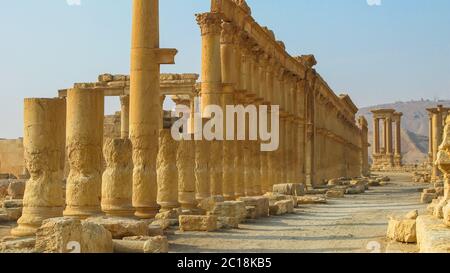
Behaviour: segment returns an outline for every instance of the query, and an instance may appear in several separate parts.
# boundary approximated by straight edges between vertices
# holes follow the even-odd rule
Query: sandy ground
[[[387,252],[386,247],[391,251],[411,252],[416,250],[415,246],[405,246],[398,244],[388,244],[385,237],[389,215],[404,214],[414,209],[424,212],[427,206],[420,204],[420,197],[419,190],[426,188],[425,184],[411,183],[411,174],[389,174],[393,181],[385,187],[374,188],[362,195],[347,196],[342,199],[331,199],[327,205],[306,205],[296,209],[295,214],[279,217],[273,217],[257,220],[241,225],[239,230],[210,233],[185,233],[177,232],[169,237],[171,252],[218,252],[233,253],[240,252],[263,253],[278,253],[291,252],[310,253]]]
[[[182,233],[176,230],[173,235],[169,235],[170,251],[188,253],[220,252],[231,253],[241,252],[260,253],[294,253],[377,252],[385,252],[388,243],[384,237],[387,227],[387,216],[394,214],[403,214],[415,209],[423,212],[427,207],[419,202],[420,196],[419,191],[428,186],[424,184],[411,183],[411,174],[389,174],[393,181],[385,187],[374,188],[362,195],[347,196],[342,199],[331,199],[327,205],[306,205],[296,209],[295,214],[277,217],[254,220],[241,225],[239,230],[233,230],[210,233]],[[0,238],[7,236],[14,223],[0,223]],[[394,251],[410,252],[415,250],[415,246],[405,246],[397,244],[392,247]]]

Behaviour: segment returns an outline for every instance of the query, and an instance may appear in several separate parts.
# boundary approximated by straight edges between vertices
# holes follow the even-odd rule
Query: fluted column
[[[63,99],[24,99],[24,139],[23,139],[25,163],[31,178],[27,181],[24,195],[22,215],[18,221],[18,226],[11,231],[11,235],[20,237],[33,236],[41,225],[43,220],[50,218],[59,217],[63,215],[64,204],[63,195],[63,174],[65,159],[65,154],[64,149],[65,145],[66,101]]]
[[[439,112],[439,110],[434,111],[433,120],[433,162],[432,177],[435,181],[436,180],[440,177],[442,173],[436,164],[437,156],[439,151],[439,147],[442,142],[442,116]]]
[[[75,89],[67,90],[67,125],[66,138],[67,152],[70,170],[67,180],[66,191],[66,207],[64,212],[64,216],[79,218],[87,218],[101,213],[101,191],[102,181],[103,159],[102,153],[103,141],[104,101],[104,94],[103,90],[93,89]]]
[[[210,183],[210,173],[209,168],[210,158],[209,160],[210,152],[210,141],[204,140],[195,140],[195,183],[196,193],[195,197],[198,203],[205,199],[209,198],[211,196]],[[207,121],[204,118],[203,122]]]
[[[175,49],[159,49],[159,0],[133,0],[131,60],[130,85],[130,137],[133,147],[133,161],[134,165],[133,176],[133,205],[136,209],[136,216],[144,219],[154,217],[158,210],[157,198],[156,163],[158,148],[158,135],[162,122],[162,111],[160,103],[160,64],[174,64]]]

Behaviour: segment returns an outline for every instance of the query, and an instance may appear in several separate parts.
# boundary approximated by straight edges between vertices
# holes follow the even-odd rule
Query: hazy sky
[[[275,31],[277,38],[285,42],[288,52],[293,55],[314,54],[318,61],[317,70],[337,93],[349,93],[359,107],[402,100],[430,98],[450,99],[450,1],[444,0],[247,0],[257,21]],[[22,135],[23,97],[56,97],[58,89],[69,87],[75,82],[95,81],[99,73],[129,73],[129,59],[131,12],[131,0],[4,0],[0,9],[0,138],[14,138]],[[175,48],[179,50],[176,60],[177,64],[172,66],[163,66],[162,71],[180,73],[200,72],[200,33],[193,14],[209,10],[210,0],[160,0],[161,30],[161,47]],[[107,113],[118,110],[118,100],[107,99]]]

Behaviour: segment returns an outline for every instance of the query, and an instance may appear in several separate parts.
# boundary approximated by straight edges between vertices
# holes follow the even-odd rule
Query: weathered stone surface
[[[443,212],[444,224],[449,227],[450,227],[450,203],[449,203],[443,208]]]
[[[369,180],[368,184],[370,188],[371,187],[377,187],[381,186],[380,182],[376,180]]]
[[[227,201],[225,202],[219,203],[215,203],[214,209],[212,209],[209,213],[210,215],[214,215],[220,217],[230,217],[237,218],[238,221],[241,222],[245,221],[247,214],[245,202],[239,201]]]
[[[309,196],[297,197],[297,201],[298,205],[317,204],[326,204],[327,202],[327,200],[325,196],[319,195],[321,196]]]
[[[260,196],[256,196],[258,197],[242,197],[238,200],[244,202],[246,206],[254,206],[256,209],[256,214],[258,218],[261,217],[265,217],[269,216],[269,198]]]
[[[198,208],[205,211],[211,211],[215,208],[216,204],[217,203],[221,203],[225,202],[225,200],[223,196],[210,196],[212,197],[205,198],[200,201],[198,205]]]
[[[238,229],[239,227],[240,220],[238,218],[234,217],[218,217],[218,223],[217,225],[218,229]]]
[[[450,229],[442,223],[442,221],[430,215],[422,215],[417,218],[417,242],[421,253],[450,253]]]
[[[294,205],[292,200],[283,200],[275,202],[273,205],[270,206],[270,214],[273,215],[283,215],[289,213],[294,213]]]
[[[285,195],[297,196],[301,196],[305,195],[305,188],[304,184],[296,184],[293,183],[289,184],[277,184],[273,186],[273,193],[277,193]]]
[[[36,244],[36,238],[32,237],[33,238],[24,238],[7,240],[3,240],[0,244],[0,253],[30,253],[34,252],[35,242]]]
[[[69,218],[52,218],[44,221],[42,226],[38,230],[36,236],[36,245],[35,247],[37,252],[52,253],[66,253],[70,252],[87,253],[111,253],[113,250],[111,233],[100,225]]]
[[[206,216],[184,215],[179,216],[180,230],[184,232],[189,231],[204,231],[209,232],[217,230],[219,228],[217,227],[218,217],[216,216],[211,216],[213,215]]]
[[[101,205],[102,209],[107,215],[111,216],[126,217],[133,216],[135,211],[132,206],[132,182],[133,176],[132,153],[132,145],[130,139],[114,139],[108,138],[104,140],[103,153],[106,163],[106,167],[102,176],[102,198]]]
[[[94,217],[86,219],[86,222],[88,222],[103,226],[103,227],[109,231],[114,239],[120,239],[124,237],[135,236],[148,236],[148,224],[144,221],[136,220],[128,218],[110,217]]]
[[[11,180],[7,190],[8,194],[8,196],[12,199],[23,199],[25,190],[26,182],[26,180]]]
[[[325,195],[327,193],[328,189],[311,189],[307,191],[306,194],[309,195]]]
[[[335,178],[336,179],[331,179],[328,181],[328,185],[331,186],[338,186],[342,185],[342,180]]]
[[[433,200],[433,199],[437,198],[436,194],[434,193],[422,193],[421,198],[421,203],[428,204],[432,202]]]
[[[346,194],[353,195],[357,194],[361,194],[365,192],[365,188],[366,187],[358,185],[360,186],[353,186],[349,188],[346,190]]]
[[[389,221],[387,233],[387,238],[398,242],[407,243],[416,243],[417,240],[416,235],[416,220],[412,220],[408,219],[402,220],[394,218],[391,218]]]
[[[0,180],[0,201],[4,199],[8,194],[8,189],[10,182],[8,179],[4,179]]]
[[[419,214],[418,210],[414,210],[406,214],[404,218],[407,219],[412,220],[416,220],[419,215]]]
[[[160,227],[162,226],[150,224],[148,227],[148,236],[152,237],[155,236],[163,236],[164,234],[164,230]]]
[[[256,207],[254,206],[246,206],[247,215],[246,218],[249,219],[256,219],[258,218],[257,213]]]
[[[337,189],[332,189],[327,191],[326,196],[328,198],[343,198],[345,194],[345,190]]]
[[[115,253],[168,253],[169,249],[169,245],[168,242],[167,237],[161,236],[156,236],[152,237],[146,236],[135,236],[133,237],[126,237],[121,240],[113,240],[114,250]]]

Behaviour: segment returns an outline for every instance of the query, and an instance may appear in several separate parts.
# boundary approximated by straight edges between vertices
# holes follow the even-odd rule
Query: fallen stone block
[[[369,180],[368,184],[370,188],[371,187],[380,187],[381,185],[379,181],[375,180]]]
[[[11,240],[3,240],[0,244],[0,253],[33,253],[36,241],[36,238],[32,237],[34,238],[11,238]]]
[[[434,210],[432,214],[437,218],[439,219],[443,219],[444,217],[444,207],[447,205],[448,201],[443,198],[440,198],[436,200],[441,200],[434,206]]]
[[[23,204],[23,200],[21,199],[15,199],[13,200],[5,200],[2,205],[4,214],[6,214],[8,221],[16,221],[22,216]]]
[[[148,236],[148,226],[146,222],[128,218],[110,217],[103,216],[101,217],[95,217],[86,219],[86,222],[88,222],[103,226],[106,229],[111,233],[113,239],[120,239],[124,237],[135,236]]]
[[[444,187],[437,187],[436,189],[435,187],[436,195],[439,197],[444,196],[445,192],[445,191]]]
[[[307,195],[325,195],[327,193],[328,189],[326,188],[322,189],[311,189],[306,192]]]
[[[11,182],[8,187],[8,196],[12,199],[23,199],[24,194],[25,190],[26,180],[11,180]]]
[[[278,184],[273,186],[273,193],[283,194],[284,195],[299,196],[303,196],[305,193],[305,188],[304,184],[298,184],[300,183],[293,184],[295,183],[291,183],[289,184]]]
[[[256,207],[254,206],[246,206],[247,216],[246,214],[246,219],[256,219],[258,218],[257,213]]]
[[[419,215],[419,214],[418,210],[414,210],[406,214],[404,218],[410,220],[416,220]]]
[[[421,203],[425,204],[429,204],[430,203],[435,199],[437,198],[437,195],[434,193],[422,193],[421,198]]]
[[[416,220],[411,220],[407,219],[403,220],[392,218],[389,221],[387,233],[387,238],[398,242],[407,243],[416,243],[417,239],[416,234]]]
[[[206,216],[185,215],[181,215],[179,218],[180,227],[180,231],[184,232],[189,231],[201,231],[210,232],[215,231],[218,229],[217,224],[218,221],[217,216],[210,215]]]
[[[0,213],[0,223],[5,222],[11,221],[10,220],[9,216],[5,213]],[[3,212],[2,210],[1,212]]]
[[[150,224],[149,226],[148,224],[148,236],[152,237],[157,236],[164,236],[164,230],[158,225],[154,225]]]
[[[327,202],[327,201],[326,197],[322,196],[305,196],[301,197],[297,197],[297,201],[298,205],[316,204],[326,204]]]
[[[342,180],[338,179],[330,179],[328,182],[328,186],[338,186],[342,185]]]
[[[294,205],[292,200],[283,200],[279,201],[276,201],[274,205],[270,206],[270,214],[273,215],[277,216],[282,215],[289,213],[294,213]]]
[[[424,188],[423,193],[428,194],[435,194],[436,193],[436,189],[432,188],[433,189],[425,189]]]
[[[270,205],[269,198],[261,196],[256,196],[258,197],[242,197],[237,201],[241,201],[245,203],[246,207],[249,206],[253,206],[256,208],[256,212],[257,218],[262,217],[268,217],[269,215],[269,207]]]
[[[216,204],[217,203],[221,203],[225,202],[225,200],[223,196],[211,196],[213,197],[206,198],[200,201],[198,205],[198,208],[204,211],[208,212],[213,210]]]
[[[225,201],[227,202],[220,203],[216,203],[213,210],[209,212],[209,215],[214,215],[218,217],[230,217],[235,218],[240,222],[244,222],[247,217],[247,213],[246,206],[245,202],[239,201]]]
[[[327,191],[326,196],[328,198],[343,198],[345,194],[345,190],[337,189],[332,189]]]
[[[0,200],[3,200],[8,194],[8,188],[10,183],[11,182],[7,179],[3,180],[0,180]]]
[[[443,212],[444,224],[448,227],[450,227],[450,203],[449,203],[443,208]]]
[[[422,215],[417,218],[417,243],[419,247],[421,253],[450,253],[450,229],[442,223],[442,221],[430,215]]]
[[[218,218],[217,228],[220,229],[237,229],[239,228],[239,224],[240,222],[238,218],[234,217],[218,217],[217,220]]]
[[[144,253],[148,254],[159,253],[169,253],[169,246],[167,238],[168,237],[160,236],[151,237],[147,236],[135,236],[133,237],[126,237],[121,240],[113,240],[114,253]]]
[[[36,243],[35,248],[37,252],[42,253],[113,253],[112,234],[101,225],[74,219],[61,217],[44,220],[43,224],[38,230],[36,236]]]
[[[365,190],[364,186],[354,186],[352,187],[351,187],[346,190],[346,194],[352,195],[361,194],[365,192]]]
[[[438,199],[433,199],[431,203],[429,204],[427,208],[427,212],[432,215],[434,214],[435,208],[440,202],[442,198],[436,198]]]

